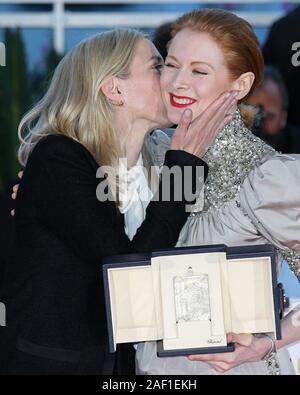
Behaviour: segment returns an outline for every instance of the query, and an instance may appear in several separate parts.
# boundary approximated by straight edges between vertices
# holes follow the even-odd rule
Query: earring
[[[115,106],[116,106],[120,107],[124,105],[124,101],[122,100],[118,102],[110,100],[111,99],[108,99],[109,103]]]

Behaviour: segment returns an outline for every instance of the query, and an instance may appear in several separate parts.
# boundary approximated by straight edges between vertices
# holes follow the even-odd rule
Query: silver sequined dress
[[[188,246],[206,244],[242,245],[271,243],[277,247],[278,253],[286,258],[295,274],[300,278],[300,155],[281,155],[251,133],[243,123],[238,109],[233,119],[219,134],[215,142],[206,153],[204,160],[209,164],[209,174],[205,187],[203,198],[199,198],[180,235],[177,246]],[[156,357],[156,341],[138,344],[136,357],[138,374],[186,374],[215,375],[219,374],[206,363],[189,361],[184,357],[160,358]],[[294,370],[287,351],[283,349],[278,351],[277,360],[271,359],[269,368],[265,362],[246,363],[230,370],[227,374],[293,374]],[[169,145],[169,131],[164,132],[157,130],[146,143],[151,156],[156,165],[162,164],[165,152]],[[279,362],[279,370],[276,362]]]

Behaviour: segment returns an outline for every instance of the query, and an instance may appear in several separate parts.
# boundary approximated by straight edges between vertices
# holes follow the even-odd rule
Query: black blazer
[[[7,317],[7,326],[1,329],[0,350],[0,374],[95,374],[112,373],[117,366],[119,373],[131,373],[134,365],[132,346],[123,346],[128,352],[122,353],[116,365],[115,354],[107,354],[106,322],[101,271],[101,261],[104,256],[133,252],[147,252],[153,249],[174,246],[188,215],[185,211],[185,202],[151,201],[147,209],[146,218],[131,242],[125,234],[123,218],[112,201],[100,202],[96,199],[96,187],[103,179],[96,179],[97,163],[86,148],[68,137],[53,135],[44,138],[38,143],[29,158],[20,186],[16,203],[15,231],[12,254],[5,277],[0,299],[6,305]],[[207,175],[207,165],[198,158],[183,151],[167,151],[165,166],[179,165],[204,166]]]
[[[11,244],[12,240],[13,228],[13,218],[11,215],[11,211],[14,207],[14,202],[11,198],[12,188],[18,181],[15,180],[14,182],[12,181],[5,189],[2,195],[0,195],[0,290],[3,279],[4,272],[7,262]]]

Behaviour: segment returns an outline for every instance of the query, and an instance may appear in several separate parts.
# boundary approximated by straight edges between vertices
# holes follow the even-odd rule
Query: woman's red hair
[[[215,40],[223,52],[226,65],[233,81],[243,74],[247,72],[252,72],[256,77],[249,93],[242,101],[243,103],[252,92],[261,82],[263,77],[264,61],[258,40],[251,26],[248,22],[232,13],[224,10],[214,9],[202,9],[200,10],[195,10],[180,17],[172,26],[172,38],[180,31],[187,28],[200,33],[205,33]],[[253,109],[251,115],[246,108],[241,110],[243,119],[249,128],[251,121],[249,118],[253,118]]]

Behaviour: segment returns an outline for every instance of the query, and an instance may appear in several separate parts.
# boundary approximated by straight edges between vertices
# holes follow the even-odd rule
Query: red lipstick
[[[189,106],[195,103],[197,100],[194,99],[189,97],[182,96],[178,96],[171,93],[169,93],[170,97],[170,102],[172,106],[179,108],[184,108]]]

